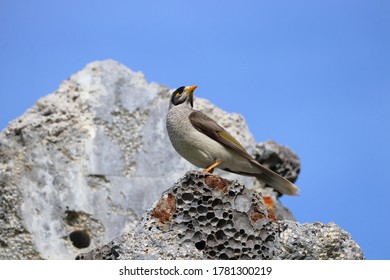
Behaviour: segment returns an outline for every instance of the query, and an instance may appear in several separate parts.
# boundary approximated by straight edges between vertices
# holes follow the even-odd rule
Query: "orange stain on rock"
[[[167,223],[171,222],[172,215],[173,215],[176,210],[176,201],[175,196],[171,193],[167,193],[169,194],[165,197],[161,198],[158,202],[156,206],[151,212],[151,216],[155,218],[160,222],[164,224]]]

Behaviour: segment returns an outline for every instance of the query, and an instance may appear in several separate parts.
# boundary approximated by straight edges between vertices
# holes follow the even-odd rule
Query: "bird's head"
[[[173,92],[171,97],[170,106],[170,107],[177,106],[181,104],[186,104],[191,106],[192,109],[193,105],[193,94],[194,90],[198,87],[195,85],[193,86],[184,86],[180,87]]]

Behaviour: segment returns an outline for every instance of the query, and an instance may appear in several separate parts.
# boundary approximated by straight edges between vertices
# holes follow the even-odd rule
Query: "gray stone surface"
[[[41,99],[22,116],[10,123],[8,127],[0,133],[0,259],[74,259],[80,252],[89,251],[93,248],[101,248],[100,254],[104,256],[125,257],[116,250],[125,250],[126,246],[135,250],[129,258],[153,258],[152,251],[162,258],[204,258],[205,254],[187,246],[174,248],[177,242],[177,234],[169,230],[161,234],[161,229],[153,228],[153,232],[145,231],[144,226],[149,223],[144,219],[150,212],[146,212],[176,180],[195,167],[185,161],[172,148],[165,130],[165,120],[170,92],[169,88],[153,83],[148,83],[141,73],[134,72],[113,60],[92,63],[62,83],[57,91]],[[242,117],[238,114],[229,114],[217,108],[206,100],[197,98],[194,106],[216,119],[251,152],[258,155],[258,160],[271,165],[278,159],[277,171],[287,175],[299,169],[299,164],[291,169],[289,151],[274,145],[257,146]],[[228,179],[238,179],[241,184],[245,184],[254,193],[261,192],[274,201],[275,218],[294,220],[292,214],[277,199],[278,194],[254,179],[216,170],[216,174]],[[145,243],[150,242],[148,251],[129,241],[137,234],[143,234]],[[310,230],[306,231],[298,224],[285,222],[289,230],[310,235]],[[323,226],[329,229],[329,234],[343,238],[347,235],[338,235],[334,226]],[[298,236],[297,241],[303,244],[305,236]],[[286,252],[295,246],[286,247]],[[112,242],[119,244],[112,247]]]
[[[21,117],[13,121],[0,134],[0,259],[72,259],[80,251],[68,237],[74,231],[83,231],[90,235],[90,247],[105,243],[117,236],[132,229],[145,211],[175,180],[194,167],[179,156],[172,148],[165,130],[165,117],[168,107],[169,89],[155,83],[148,83],[141,73],[134,72],[113,60],[92,63],[62,83],[57,91],[41,99]],[[245,146],[253,149],[255,143],[241,115],[225,113],[206,100],[196,98],[195,106],[216,118]],[[250,185],[252,178],[241,177],[241,181]],[[239,175],[225,174],[229,178],[239,178]]]
[[[357,244],[352,240],[350,235],[332,223],[326,225],[321,223],[305,224],[287,220],[277,220],[270,205],[265,204],[262,196],[254,190],[250,190],[236,181],[229,181],[217,176],[196,172],[189,172],[177,183],[164,193],[151,209],[147,211],[134,231],[121,236],[115,239],[108,244],[77,256],[76,259],[319,259],[323,260],[334,259],[363,259],[363,253]]]

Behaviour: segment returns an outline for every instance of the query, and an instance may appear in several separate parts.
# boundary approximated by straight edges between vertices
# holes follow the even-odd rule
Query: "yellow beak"
[[[190,86],[188,90],[186,91],[191,95],[193,95],[194,90],[198,87],[195,85],[194,86]]]

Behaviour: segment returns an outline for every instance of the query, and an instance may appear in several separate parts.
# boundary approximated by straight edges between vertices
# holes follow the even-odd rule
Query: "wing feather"
[[[248,158],[252,158],[246,151],[244,147],[230,134],[213,120],[203,113],[199,111],[193,111],[189,117],[190,121],[194,128],[216,141],[228,148],[231,149]]]
[[[190,121],[194,128],[228,148],[233,150],[251,161],[255,165],[258,167],[259,172],[253,173],[227,169],[224,170],[243,175],[254,176],[270,185],[278,191],[285,194],[292,195],[298,195],[299,189],[292,183],[278,174],[260,164],[249,155],[241,144],[230,134],[223,128],[205,114],[199,111],[193,111],[189,117]]]

